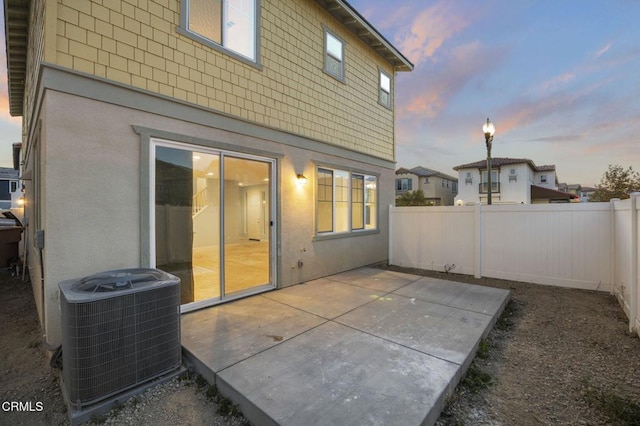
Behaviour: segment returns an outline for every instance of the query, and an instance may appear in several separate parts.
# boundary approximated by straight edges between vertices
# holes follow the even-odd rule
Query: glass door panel
[[[224,294],[232,294],[270,283],[270,225],[271,163],[252,159],[234,157],[224,155]]]
[[[174,274],[181,279],[181,304],[188,310],[210,305],[222,300],[241,296],[252,290],[259,291],[273,285],[272,259],[274,242],[271,237],[272,228],[273,160],[228,153],[163,141],[155,143],[153,200],[155,267]]]
[[[156,267],[178,276],[181,280],[181,303],[185,304],[220,297],[220,173],[220,155],[157,145],[155,164],[155,213]]]

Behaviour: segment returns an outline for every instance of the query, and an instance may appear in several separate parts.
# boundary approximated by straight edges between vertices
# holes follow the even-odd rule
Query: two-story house
[[[455,197],[458,191],[458,179],[456,178],[434,170],[419,166],[411,169],[399,168],[396,172],[396,184],[395,189],[397,198],[408,191],[422,190],[429,205],[440,206],[453,205]]]
[[[15,210],[19,208],[19,202],[22,196],[22,195],[19,177],[19,171],[13,168],[8,168],[0,167],[0,209],[11,209]]]
[[[55,348],[61,340],[58,282],[107,270],[136,267],[160,268],[181,277],[183,312],[276,288],[291,285],[388,258],[388,205],[394,201],[395,157],[395,81],[398,71],[412,71],[413,65],[353,8],[341,0],[142,0],[5,0],[10,113],[23,118],[22,158],[28,223],[28,265],[48,348]]]
[[[532,160],[528,159],[500,158],[492,158],[491,182],[492,204],[535,204],[559,202],[569,202],[575,195],[559,191],[555,165],[536,166]],[[488,184],[487,163],[485,159],[475,162],[461,165],[454,167],[459,176],[459,190],[455,200],[456,204],[479,203],[487,204]]]

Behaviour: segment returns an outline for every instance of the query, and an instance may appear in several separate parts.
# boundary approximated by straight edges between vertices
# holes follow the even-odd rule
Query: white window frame
[[[379,69],[379,98],[378,100],[381,105],[389,109],[392,109],[392,80],[390,75],[383,71]],[[389,85],[384,85],[386,81]]]
[[[399,192],[405,192],[412,191],[412,179],[410,178],[397,178],[396,181],[396,191]],[[398,189],[398,186],[400,186],[400,189]]]
[[[222,20],[221,25],[222,31],[221,38],[221,42],[217,42],[194,30],[190,29],[189,20],[189,9],[191,0],[181,0],[181,7],[180,26],[177,30],[179,33],[221,52],[222,52],[251,65],[260,67],[259,62],[259,46],[260,34],[259,27],[261,6],[260,5],[260,0],[242,0],[253,2],[253,52],[249,53],[236,50],[227,44],[226,39],[232,40],[232,38],[227,36],[227,29],[232,22],[228,22],[228,6],[229,0],[221,0],[222,6]]]
[[[346,170],[343,168],[336,168],[329,166],[317,165],[316,170],[316,178],[321,170],[331,172],[333,193],[331,202],[332,204],[332,224],[331,231],[318,231],[319,222],[318,213],[318,193],[315,197],[316,209],[315,239],[332,238],[342,236],[350,236],[363,233],[375,233],[379,232],[379,219],[378,208],[379,188],[378,186],[379,176],[375,174],[357,171]],[[336,231],[336,173],[346,173],[348,185],[347,192],[347,217],[348,225],[346,231]],[[353,228],[352,217],[353,212],[352,193],[352,177],[355,175],[363,178],[362,198],[363,216],[362,220],[363,228]],[[373,206],[374,212],[367,216],[367,206],[371,207],[371,203],[367,201],[367,182],[374,178],[376,184]],[[367,227],[372,217],[375,217],[375,225]],[[316,191],[317,189],[318,179],[316,179]]]
[[[499,188],[500,176],[499,169],[493,169],[492,167],[491,171],[492,183],[491,181],[492,192],[497,192]],[[481,185],[488,187],[487,170],[481,170]],[[487,191],[486,187],[484,191]]]
[[[345,81],[345,44],[344,40],[336,35],[336,34],[325,27],[324,30],[324,65],[323,72],[344,83]],[[336,73],[330,65],[332,60],[338,62],[339,66],[339,69]],[[340,51],[332,51],[331,47],[334,42],[339,43]]]

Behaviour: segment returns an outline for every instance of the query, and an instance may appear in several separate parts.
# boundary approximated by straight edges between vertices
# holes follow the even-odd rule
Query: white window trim
[[[358,170],[352,170],[342,167],[336,167],[328,165],[316,164],[314,173],[315,179],[314,192],[317,190],[317,181],[318,169],[334,171],[332,209],[332,220],[333,224],[332,228],[335,229],[336,216],[335,201],[335,171],[342,171],[348,173],[348,188],[347,192],[348,196],[348,230],[339,232],[333,231],[318,232],[318,225],[318,194],[314,193],[315,217],[313,241],[318,240],[341,238],[380,233],[379,224],[380,219],[379,214],[379,183],[380,177],[377,173],[366,172]],[[366,216],[363,217],[364,228],[353,229],[352,218],[352,206],[351,181],[352,175],[364,176],[363,197],[363,215],[366,215],[366,177],[374,177],[376,180],[376,193],[374,206],[376,223],[374,228],[366,228]]]
[[[378,76],[378,103],[388,109],[392,109],[393,102],[392,98],[393,88],[393,80],[390,75],[381,69],[379,69]],[[389,89],[388,93],[383,87],[382,84],[382,80],[383,76],[387,77],[389,81]],[[384,90],[388,95],[388,103],[384,103],[382,100],[382,93]]]

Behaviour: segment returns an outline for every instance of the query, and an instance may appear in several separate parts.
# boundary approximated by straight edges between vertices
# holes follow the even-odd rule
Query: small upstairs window
[[[341,81],[344,81],[344,42],[332,33],[325,29],[325,52],[324,71],[330,75]]]
[[[547,175],[540,175],[540,182],[543,183],[547,183]]]
[[[379,81],[380,85],[379,92],[379,100],[380,104],[388,108],[391,108],[391,77],[382,71],[380,71],[379,76]]]
[[[465,185],[468,184],[472,184],[473,181],[471,172],[467,172],[466,174],[465,181]]]

